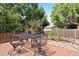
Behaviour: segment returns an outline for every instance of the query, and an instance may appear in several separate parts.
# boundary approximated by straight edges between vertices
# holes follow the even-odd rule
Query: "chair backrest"
[[[40,40],[40,42],[41,46],[45,46],[47,43],[48,37],[46,36],[42,36]]]
[[[39,48],[46,45],[47,43],[48,37],[46,36],[41,36],[43,37],[36,39],[38,40],[33,41],[32,46],[32,48]]]

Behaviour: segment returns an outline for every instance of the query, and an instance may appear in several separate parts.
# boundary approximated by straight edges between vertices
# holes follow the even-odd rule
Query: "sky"
[[[55,3],[39,3],[39,5],[38,3],[39,7],[43,7],[45,11],[45,13],[47,16],[48,22],[51,23],[51,10],[52,12],[54,5],[55,7]]]

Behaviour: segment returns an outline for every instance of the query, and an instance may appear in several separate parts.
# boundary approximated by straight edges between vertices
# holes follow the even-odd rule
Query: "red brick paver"
[[[44,52],[48,53],[47,52],[49,49],[48,55],[51,56],[49,55],[54,56],[79,56],[79,51],[75,51],[63,48],[56,46],[47,44],[46,47],[42,47],[45,49],[46,49],[48,50]],[[13,47],[8,43],[4,43],[0,45],[0,56],[9,56],[8,53],[8,51]],[[33,56],[34,52],[29,50],[27,53],[21,54],[18,56]],[[55,52],[56,53],[51,53],[51,52]]]
[[[51,51],[55,51],[57,53],[55,53],[51,56],[79,56],[79,51],[75,51],[63,48],[56,46],[51,45],[47,45],[48,47]]]

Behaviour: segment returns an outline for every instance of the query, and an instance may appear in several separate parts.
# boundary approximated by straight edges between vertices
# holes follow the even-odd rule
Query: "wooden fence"
[[[60,37],[65,37],[70,38],[79,39],[79,29],[55,29],[51,31],[58,34],[56,35],[62,36]]]
[[[0,33],[0,43],[3,43],[8,42],[13,40],[17,40],[15,37],[16,34],[28,34],[26,32],[22,32],[16,33],[12,32],[10,33]]]
[[[78,41],[79,44],[79,29],[54,29],[51,31],[58,34],[55,36],[62,38],[62,37],[67,39],[69,41],[73,42]]]
[[[11,40],[16,40],[15,37],[16,34],[26,34],[26,32],[21,32],[17,33],[19,32],[15,33],[13,32],[16,32],[16,26],[17,28],[16,23],[12,22],[0,22],[0,43],[7,42]],[[10,25],[12,26],[7,26]]]

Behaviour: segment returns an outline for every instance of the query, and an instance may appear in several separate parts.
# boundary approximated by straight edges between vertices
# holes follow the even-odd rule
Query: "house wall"
[[[79,26],[77,26],[77,29],[79,29]]]

